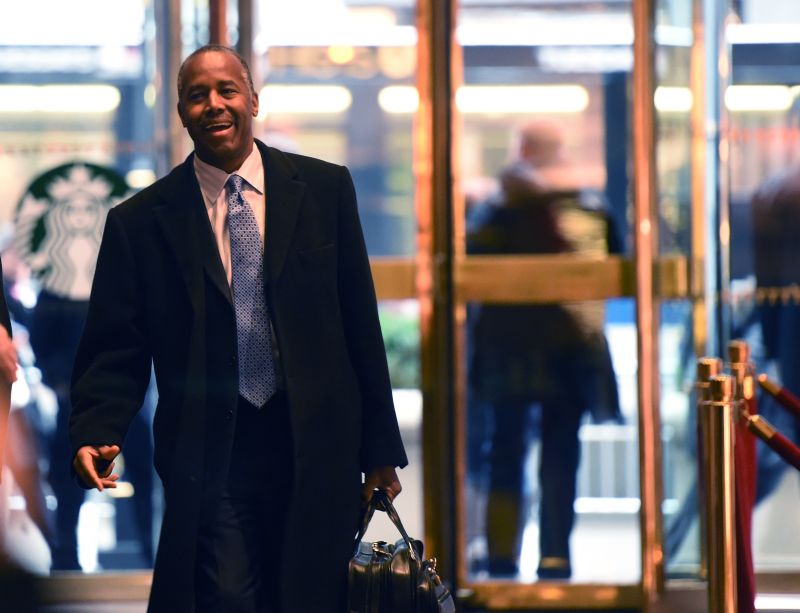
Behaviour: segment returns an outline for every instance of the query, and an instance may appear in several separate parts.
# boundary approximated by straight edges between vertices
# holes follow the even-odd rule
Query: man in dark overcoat
[[[154,420],[155,466],[164,484],[166,506],[148,610],[152,613],[197,612],[343,613],[347,570],[360,508],[376,486],[393,496],[401,491],[395,469],[407,463],[394,410],[373,285],[350,175],[347,168],[268,147],[253,138],[252,125],[259,103],[246,62],[230,49],[209,45],[188,56],[178,75],[178,112],[195,145],[195,153],[165,177],[109,212],[99,256],[87,320],[73,373],[71,433],[75,471],[86,486],[102,489],[116,484],[112,461],[122,447],[126,428],[144,400],[152,360],[160,396]]]

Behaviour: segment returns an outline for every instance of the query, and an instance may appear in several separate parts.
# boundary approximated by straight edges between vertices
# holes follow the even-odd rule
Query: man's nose
[[[209,94],[207,100],[207,111],[214,113],[218,112],[223,109],[223,98],[216,92],[212,90]]]

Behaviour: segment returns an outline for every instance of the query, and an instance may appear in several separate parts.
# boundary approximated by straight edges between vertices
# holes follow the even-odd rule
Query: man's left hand
[[[365,507],[372,498],[373,490],[377,488],[383,490],[391,502],[402,490],[395,468],[392,466],[384,466],[373,469],[366,476],[361,490],[362,503]]]

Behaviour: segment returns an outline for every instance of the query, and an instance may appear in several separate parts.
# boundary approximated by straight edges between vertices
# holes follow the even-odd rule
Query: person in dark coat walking
[[[569,541],[574,521],[574,504],[580,455],[579,428],[587,411],[600,421],[620,419],[618,392],[608,346],[603,330],[604,308],[601,302],[524,305],[496,304],[470,304],[468,319],[470,418],[470,472],[476,481],[488,481],[485,524],[488,554],[486,564],[489,575],[515,577],[519,571],[518,561],[527,513],[523,503],[526,460],[531,441],[540,434],[539,579],[564,579],[572,575]],[[617,246],[602,196],[590,190],[569,188],[572,171],[561,162],[561,134],[555,125],[545,121],[534,121],[523,126],[514,161],[501,172],[499,193],[471,210],[467,226],[467,253],[472,254],[579,254],[602,257]]]
[[[8,429],[11,404],[11,386],[17,378],[17,353],[12,337],[12,328],[8,305],[4,290],[0,286],[0,483],[2,479],[4,463],[9,445],[8,440]],[[39,595],[36,579],[32,574],[22,568],[5,553],[5,525],[0,525],[0,596],[5,610],[23,613],[38,611]],[[2,279],[2,263],[0,263],[0,279]],[[0,501],[0,511],[4,502]]]
[[[87,319],[73,374],[70,432],[76,474],[87,487],[114,487],[113,460],[123,443],[127,426],[143,401],[153,361],[159,396],[154,423],[155,467],[165,487],[165,510],[148,611],[155,612],[343,613],[347,570],[360,509],[377,486],[394,498],[401,489],[395,469],[407,464],[394,409],[374,290],[350,175],[345,167],[268,147],[253,138],[252,125],[259,103],[246,62],[229,48],[213,45],[198,49],[185,60],[178,75],[179,115],[195,145],[195,152],[168,175],[109,212],[97,265]]]

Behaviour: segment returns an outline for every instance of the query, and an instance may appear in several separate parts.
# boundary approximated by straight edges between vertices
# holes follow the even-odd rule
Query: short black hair
[[[197,49],[185,58],[179,69],[177,77],[177,87],[178,99],[180,101],[184,86],[183,79],[185,68],[188,62],[195,57],[204,53],[213,52],[217,52],[226,53],[234,57],[240,64],[242,68],[242,74],[250,89],[251,94],[255,92],[251,71],[246,61],[235,49],[219,44],[208,44]]]

